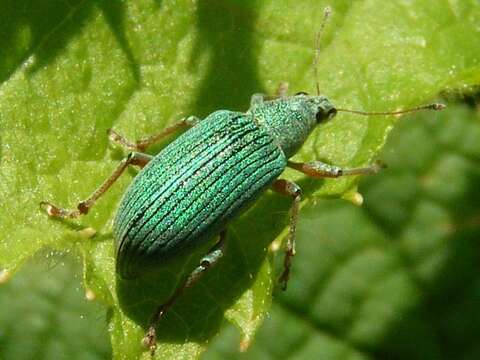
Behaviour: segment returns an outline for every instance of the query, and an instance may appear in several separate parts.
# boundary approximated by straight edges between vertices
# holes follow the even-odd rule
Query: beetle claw
[[[289,277],[289,269],[285,269],[281,275],[278,280],[278,282],[280,285],[282,290],[285,291],[287,290],[287,285]]]
[[[152,357],[154,356],[156,348],[156,331],[154,326],[150,326],[143,339],[142,340],[142,345],[150,350],[150,353]]]

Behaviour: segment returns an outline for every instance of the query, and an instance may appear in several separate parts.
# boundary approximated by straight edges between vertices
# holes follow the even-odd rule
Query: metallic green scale
[[[263,102],[254,98],[251,109],[246,113],[241,113],[222,110],[214,113],[180,136],[150,161],[146,167],[137,175],[125,194],[118,211],[114,224],[114,231],[117,242],[117,270],[122,277],[131,277],[146,264],[160,264],[207,241],[216,235],[245,208],[258,198],[261,193],[278,178],[287,165],[287,159],[297,151],[317,123],[317,113],[327,114],[333,107],[326,98],[300,95],[290,98]]]

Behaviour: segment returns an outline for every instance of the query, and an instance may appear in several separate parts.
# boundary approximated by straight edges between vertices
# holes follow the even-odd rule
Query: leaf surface
[[[32,3],[24,0],[19,12],[8,3],[2,4],[4,17],[0,30],[9,39],[0,60],[0,201],[4,204],[0,224],[0,266],[11,275],[39,249],[74,250],[84,256],[84,285],[111,310],[109,328],[115,358],[149,357],[139,345],[150,313],[196,263],[199,253],[161,275],[162,281],[144,280],[125,286],[116,282],[111,224],[120,197],[136,171],[128,171],[88,215],[72,222],[51,221],[37,207],[43,199],[68,207],[89,195],[113,170],[124,153],[108,143],[105,131],[112,127],[132,139],[160,131],[166,125],[191,114],[203,117],[215,109],[246,110],[252,92],[273,93],[279,81],[289,81],[291,93],[302,90],[314,92],[315,84],[312,75],[312,40],[325,6],[317,1],[213,2],[169,1],[101,2],[83,1]],[[430,100],[445,89],[466,89],[479,82],[480,65],[479,6],[474,0],[458,2],[439,1],[435,6],[422,1],[399,3],[371,1],[332,1],[333,15],[323,37],[319,85],[338,107],[380,110],[416,105]],[[226,319],[240,327],[243,347],[247,347],[270,306],[275,277],[267,246],[285,230],[289,201],[269,193],[231,227],[228,253],[224,260],[178,302],[160,326],[158,358],[196,358]],[[343,166],[364,165],[374,161],[396,119],[367,118],[343,115],[316,130],[297,156],[298,160],[319,159]],[[304,187],[304,204],[315,197],[353,197],[358,179],[311,181],[289,171],[284,174]],[[96,236],[89,239],[87,227],[95,230]]]

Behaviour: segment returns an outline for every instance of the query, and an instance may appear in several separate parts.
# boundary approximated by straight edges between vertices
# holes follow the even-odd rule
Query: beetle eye
[[[307,92],[299,91],[301,92],[297,92],[295,95],[295,96],[302,95],[308,95],[308,93]]]
[[[337,109],[334,108],[330,109],[327,113],[328,120],[329,119],[331,119],[335,117],[337,113]]]
[[[337,114],[337,110],[334,108],[329,109],[326,113],[321,110],[319,110],[316,114],[316,119],[318,123],[325,122],[333,118]]]

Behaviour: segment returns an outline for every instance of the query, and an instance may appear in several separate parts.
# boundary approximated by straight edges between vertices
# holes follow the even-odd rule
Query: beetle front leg
[[[298,221],[299,206],[301,199],[301,188],[293,182],[286,180],[280,179],[273,182],[272,188],[274,191],[283,195],[292,197],[293,201],[290,216],[289,235],[286,246],[284,261],[284,269],[278,281],[283,284],[282,289],[286,291],[287,284],[289,277],[291,265],[291,261],[296,252],[295,247],[296,229]]]
[[[194,116],[189,116],[163,129],[160,133],[156,134],[146,137],[140,139],[135,142],[129,140],[112,129],[108,129],[107,133],[111,141],[117,143],[130,150],[143,151],[150,146],[161,141],[163,139],[169,135],[179,130],[188,128],[192,127],[202,120]]]
[[[172,306],[185,290],[190,287],[195,283],[213,266],[223,257],[226,245],[226,235],[227,231],[223,230],[220,234],[220,237],[218,241],[200,261],[199,266],[193,270],[183,284],[178,287],[168,300],[159,307],[153,315],[150,322],[150,325],[142,341],[144,346],[150,349],[151,354],[153,357],[156,347],[156,328],[161,319],[164,315]]]
[[[287,82],[281,82],[278,87],[276,92],[275,95],[266,95],[262,93],[256,93],[251,96],[250,104],[250,108],[254,108],[263,105],[264,101],[272,100],[280,98],[286,98],[288,95],[288,90],[289,86]]]
[[[109,177],[85,200],[79,202],[76,209],[66,209],[55,206],[49,202],[43,201],[40,204],[45,210],[50,217],[65,218],[75,218],[83,214],[87,214],[89,210],[95,203],[112,185],[116,181],[129,165],[135,165],[143,168],[152,158],[152,156],[142,153],[132,152],[127,157],[122,160],[110,177]]]
[[[288,161],[287,166],[297,170],[304,173],[309,176],[315,178],[337,178],[341,176],[362,175],[369,175],[378,173],[382,169],[386,167],[386,165],[380,162],[377,162],[370,166],[366,167],[362,167],[346,169],[324,163],[320,161],[316,161],[305,163],[299,163],[291,161]]]

